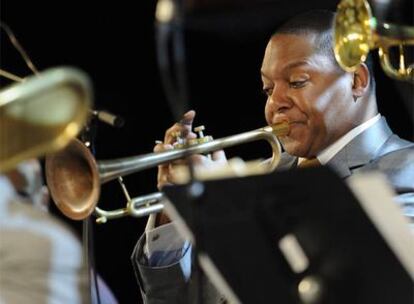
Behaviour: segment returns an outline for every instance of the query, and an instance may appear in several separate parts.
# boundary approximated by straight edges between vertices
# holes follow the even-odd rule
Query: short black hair
[[[272,36],[279,34],[286,34],[303,35],[316,34],[315,49],[321,54],[325,55],[330,58],[333,63],[340,69],[341,69],[335,58],[333,47],[334,26],[335,14],[334,12],[327,10],[312,10],[297,15],[288,20],[284,23],[274,32]],[[372,91],[375,85],[374,77],[373,62],[371,54],[369,53],[365,62],[368,68],[370,75],[370,91]]]

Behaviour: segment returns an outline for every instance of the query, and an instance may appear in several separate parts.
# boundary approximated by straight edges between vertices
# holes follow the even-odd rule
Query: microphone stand
[[[159,0],[156,9],[156,45],[157,57],[161,80],[170,109],[176,122],[181,120],[182,116],[189,107],[189,99],[185,61],[185,53],[183,23],[184,12],[184,0]],[[189,156],[186,159],[190,174],[190,180],[187,186],[187,194],[190,199],[190,206],[193,217],[193,231],[196,244],[193,248],[195,265],[193,276],[197,286],[196,295],[197,303],[203,304],[203,289],[201,268],[198,259],[199,254],[203,251],[203,242],[201,226],[198,224],[200,220],[200,214],[198,206],[199,200],[203,193],[204,187],[202,183],[194,179],[194,166]],[[171,43],[173,62],[174,66],[170,67],[169,48],[169,41]]]
[[[94,252],[93,227],[90,215],[82,221],[82,236],[84,252],[87,268],[89,280],[91,284],[90,288],[91,296],[91,303],[94,303],[92,294],[95,293],[96,295],[96,303],[100,304],[101,302],[98,284],[97,272],[95,267]],[[97,131],[97,122],[93,115],[85,126],[83,131],[80,136],[80,140],[90,149],[91,153],[95,156],[95,142]]]

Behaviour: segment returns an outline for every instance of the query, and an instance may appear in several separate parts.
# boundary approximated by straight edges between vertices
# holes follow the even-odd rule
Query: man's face
[[[352,105],[353,101],[352,90],[352,78],[351,74],[340,71],[330,58],[315,51],[313,46],[315,35],[304,36],[289,34],[279,34],[271,38],[267,46],[261,69],[263,88],[267,96],[265,111],[267,123],[272,124],[288,121],[290,125],[290,133],[280,139],[285,150],[290,154],[302,157],[312,157],[343,135],[355,126],[353,117],[355,114]]]

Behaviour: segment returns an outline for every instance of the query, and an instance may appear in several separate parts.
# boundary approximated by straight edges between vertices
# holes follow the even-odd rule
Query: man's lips
[[[289,125],[296,124],[302,124],[306,123],[302,120],[298,119],[290,118],[286,116],[277,116],[279,117],[275,117],[272,121],[272,124],[277,124],[285,122],[289,123]]]
[[[293,120],[290,117],[284,114],[278,114],[272,117],[272,124],[278,124],[283,122],[287,122],[289,123]]]
[[[287,122],[289,125],[289,132],[284,136],[289,136],[292,129],[293,128],[296,126],[300,125],[304,125],[306,123],[302,120],[290,118],[286,116],[277,116],[272,120],[272,124],[279,124],[285,122]]]

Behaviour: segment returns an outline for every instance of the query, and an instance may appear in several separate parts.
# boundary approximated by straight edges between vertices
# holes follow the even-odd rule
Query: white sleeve
[[[143,252],[147,259],[148,265],[154,267],[167,266],[175,263],[182,259],[189,249],[190,245],[189,241],[184,239],[178,232],[173,222],[154,228],[154,217],[151,215],[148,221],[145,231],[146,240],[144,245]]]

